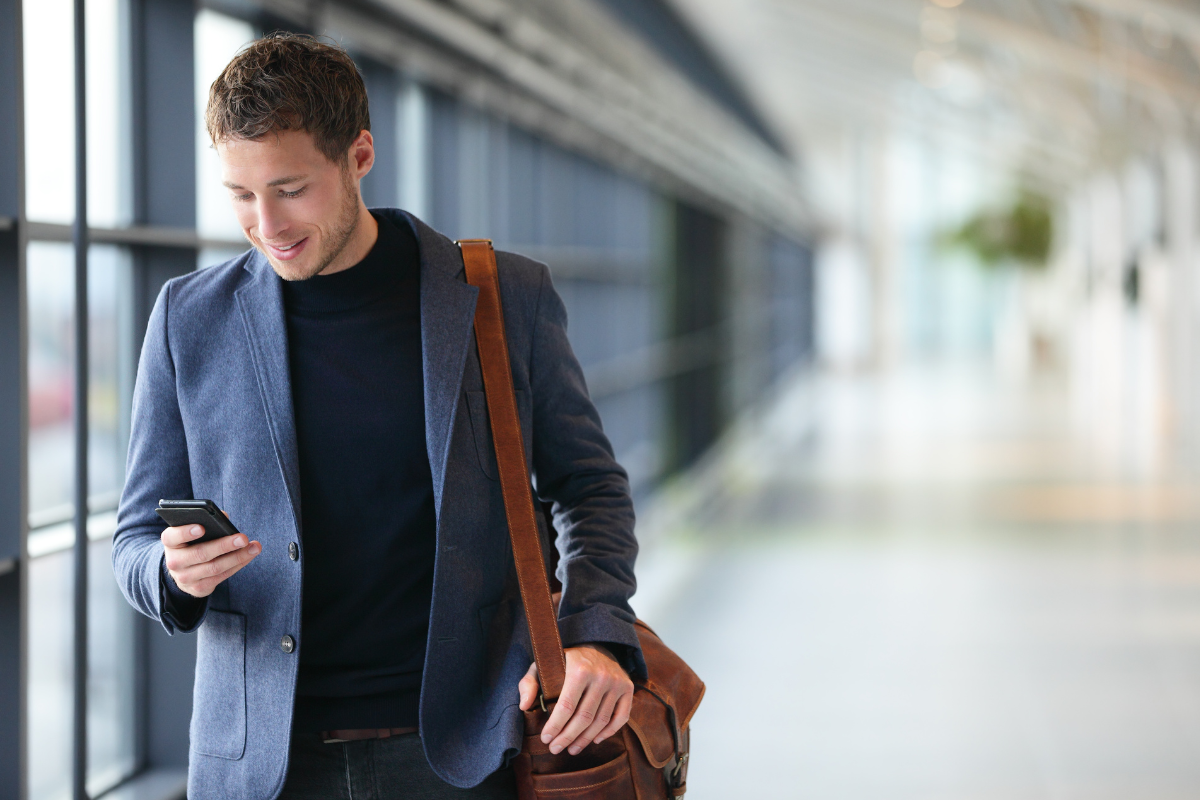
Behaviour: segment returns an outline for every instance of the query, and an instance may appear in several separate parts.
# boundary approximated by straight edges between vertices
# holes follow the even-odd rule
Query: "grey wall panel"
[[[452,98],[437,92],[430,92],[431,158],[431,203],[430,224],[449,236],[457,237],[460,220],[458,200],[459,179],[459,141],[457,104]]]
[[[17,22],[17,0],[0,0],[0,216],[15,219],[18,215],[18,122],[21,118],[19,106],[18,59],[21,52]]]
[[[19,727],[21,696],[20,686],[21,650],[17,645],[20,640],[20,590],[21,570],[14,570],[5,574],[0,574],[0,800],[16,800],[19,796],[19,782],[21,773]]]
[[[709,333],[701,349],[706,358],[702,364],[672,377],[669,404],[670,433],[667,469],[675,470],[691,464],[715,441],[726,421],[724,370],[728,344],[726,293],[727,277],[725,221],[697,207],[678,202],[675,209],[671,323],[673,337],[683,337]]]
[[[146,671],[147,684],[144,688],[146,700],[146,756],[149,767],[186,767],[188,760],[188,725],[191,716],[194,667],[196,655],[196,635],[179,634],[169,637],[156,622],[142,618],[141,623],[147,626],[146,653],[149,667]]]
[[[195,5],[191,0],[134,0],[134,75],[135,195],[134,206],[136,220],[148,224],[194,228],[196,220],[195,112],[193,103],[194,87],[194,45],[193,28]]]
[[[376,63],[368,59],[359,58],[355,61],[360,67],[369,97],[371,130],[375,145],[376,160],[373,168],[362,182],[363,199],[369,207],[399,206],[400,161],[397,105],[400,87],[399,78],[393,69]]]
[[[0,562],[20,554],[21,505],[21,386],[21,334],[20,330],[17,234],[15,230],[0,232]]]

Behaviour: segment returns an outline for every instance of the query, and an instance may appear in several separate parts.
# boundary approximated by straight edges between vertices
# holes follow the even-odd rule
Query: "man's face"
[[[260,140],[234,139],[216,145],[223,169],[223,183],[230,191],[232,204],[246,238],[267,257],[275,271],[286,280],[301,280],[347,268],[353,263],[341,263],[359,226],[361,201],[357,181],[370,170],[374,154],[370,132],[363,131],[339,164],[330,161],[316,147],[310,134],[303,131],[287,130],[267,135]]]

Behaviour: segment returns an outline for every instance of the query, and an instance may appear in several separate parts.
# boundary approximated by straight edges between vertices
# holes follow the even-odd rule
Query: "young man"
[[[172,633],[198,631],[188,794],[190,798],[514,797],[509,758],[521,748],[523,710],[535,703],[537,685],[511,554],[472,325],[477,290],[466,283],[457,245],[401,210],[365,208],[358,186],[375,159],[364,85],[346,52],[308,37],[280,34],[258,41],[233,59],[211,88],[206,120],[235,212],[253,249],[231,261],[168,282],[157,299],[147,330],[137,380],[127,478],[113,550],[114,567],[129,601]],[[615,733],[628,719],[634,675],[644,670],[630,607],[636,546],[626,475],[614,460],[567,339],[565,312],[543,264],[498,252],[501,294],[520,416],[538,497],[553,504],[563,588],[558,620],[567,656],[567,683],[544,737],[554,750],[576,752]],[[163,527],[154,511],[160,497],[214,500],[244,533],[196,545],[200,527]]]

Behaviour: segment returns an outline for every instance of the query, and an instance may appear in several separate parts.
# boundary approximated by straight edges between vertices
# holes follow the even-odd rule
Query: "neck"
[[[363,260],[369,253],[377,241],[378,235],[378,223],[368,210],[360,195],[354,230],[349,240],[335,259],[323,270],[318,274],[323,275],[329,275],[348,269]]]

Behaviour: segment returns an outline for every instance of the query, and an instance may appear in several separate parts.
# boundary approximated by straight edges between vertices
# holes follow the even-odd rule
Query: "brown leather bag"
[[[640,620],[635,623],[649,678],[636,682],[629,722],[619,733],[598,744],[591,744],[575,757],[564,751],[554,756],[539,737],[565,682],[565,660],[539,536],[508,355],[495,256],[490,240],[460,240],[468,283],[479,288],[475,317],[475,333],[515,564],[541,687],[538,706],[525,713],[524,747],[513,763],[520,800],[660,800],[685,796],[691,720],[706,690],[696,674]]]

